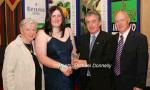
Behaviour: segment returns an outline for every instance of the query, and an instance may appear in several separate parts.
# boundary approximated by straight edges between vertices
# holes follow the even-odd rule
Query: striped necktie
[[[123,35],[120,35],[120,39],[117,46],[116,56],[115,60],[115,64],[114,71],[116,76],[119,76],[120,74],[120,61],[122,50],[124,45],[123,40]]]

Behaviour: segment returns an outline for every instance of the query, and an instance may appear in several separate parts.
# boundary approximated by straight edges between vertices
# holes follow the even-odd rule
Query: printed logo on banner
[[[32,0],[32,2],[31,4],[31,0],[24,0],[25,4],[24,3],[25,7],[24,5],[25,9],[25,18],[31,18],[35,20],[39,23],[45,23],[46,9],[46,0]]]

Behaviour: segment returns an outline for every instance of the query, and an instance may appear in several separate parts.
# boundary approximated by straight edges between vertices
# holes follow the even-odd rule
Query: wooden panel
[[[150,57],[149,59],[148,67],[147,74],[147,79],[146,86],[150,86]],[[150,56],[150,54],[148,55]]]
[[[150,7],[150,0],[140,0],[141,8],[141,12],[140,10],[141,14],[140,12],[141,16],[140,17],[141,29],[142,34],[143,33],[148,37],[149,47],[150,49],[150,11],[149,13]]]
[[[149,49],[149,57],[150,55],[150,29],[149,31],[150,27],[150,11],[149,13],[150,7],[150,0],[140,0],[141,7],[140,11],[141,13],[139,14],[141,14],[140,18],[141,28],[141,32],[146,35],[148,39]],[[148,68],[147,77],[147,81],[146,85],[149,86],[150,86],[150,60],[149,58]]]

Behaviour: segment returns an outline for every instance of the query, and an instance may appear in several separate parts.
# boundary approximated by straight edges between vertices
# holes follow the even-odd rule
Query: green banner
[[[114,17],[115,13],[119,10],[123,10],[127,12],[129,16],[131,21],[130,20],[131,24],[131,28],[133,28],[133,30],[136,30],[137,16],[137,0],[111,0],[111,5],[112,9],[111,7],[112,15],[111,13],[112,17],[112,21],[113,31],[117,31],[116,30],[114,26]]]

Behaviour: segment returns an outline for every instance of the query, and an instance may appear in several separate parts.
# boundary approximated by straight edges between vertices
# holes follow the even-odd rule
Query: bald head
[[[117,11],[115,15],[115,17],[119,15],[120,17],[120,15],[124,15],[127,19],[131,19],[130,18],[127,12],[120,10],[121,11]]]
[[[123,11],[118,11],[117,13],[116,11],[115,18],[115,23],[118,31],[122,33],[126,31],[127,29],[128,31],[130,20],[130,19],[127,12]]]

